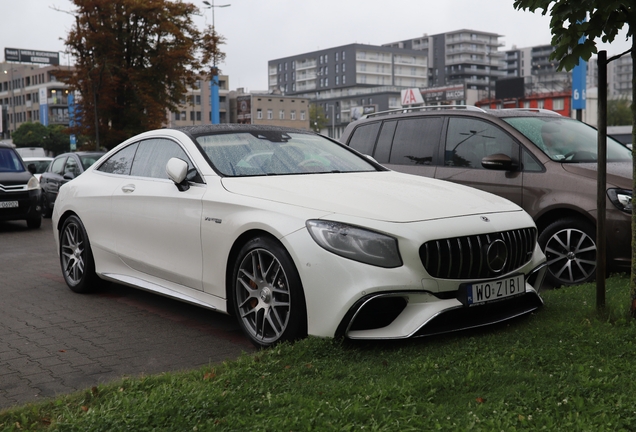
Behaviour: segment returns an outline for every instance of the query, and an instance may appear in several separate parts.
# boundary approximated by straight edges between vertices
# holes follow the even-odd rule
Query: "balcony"
[[[296,62],[296,71],[304,70],[312,68],[315,68],[317,64],[316,60],[304,60],[306,61],[302,61]]]

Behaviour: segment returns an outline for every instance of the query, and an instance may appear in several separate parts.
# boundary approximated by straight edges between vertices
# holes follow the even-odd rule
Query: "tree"
[[[607,105],[607,126],[614,126],[631,125],[632,120],[632,116],[630,108],[630,100],[623,98],[608,100]]]
[[[315,132],[320,133],[323,129],[327,127],[328,121],[323,107],[316,103],[312,103],[309,108],[309,112],[310,128]]]
[[[48,125],[47,128],[47,134],[46,138],[43,143],[43,146],[45,150],[54,154],[55,155],[70,151],[70,138],[65,126],[59,125]]]
[[[551,19],[552,45],[556,48],[550,58],[559,61],[559,69],[571,70],[578,62],[579,58],[588,61],[592,54],[597,53],[597,39],[606,42],[612,42],[623,27],[627,26],[627,39],[631,39],[631,48],[625,52],[608,59],[608,62],[627,54],[631,54],[632,65],[636,67],[636,39],[633,34],[636,30],[636,3],[632,0],[514,0],[514,8],[534,12],[541,8],[543,16],[550,12]],[[636,142],[636,69],[633,67],[632,88],[632,101],[631,106],[632,142]],[[632,258],[631,277],[631,314],[636,318],[636,260]],[[636,258],[636,212],[632,212],[632,256]],[[634,176],[632,191],[636,191],[636,176]],[[636,158],[633,158],[633,172],[636,173]],[[580,37],[585,37],[584,43],[579,43]]]
[[[203,34],[197,30],[191,18],[200,11],[192,3],[168,0],[73,0],[75,23],[67,36],[66,45],[75,59],[75,69],[60,68],[56,73],[57,78],[79,93],[76,123],[71,129],[72,134],[94,137],[99,145],[111,148],[120,142],[140,132],[161,127],[165,120],[167,111],[174,111],[181,102],[189,86],[193,86],[202,69],[203,62],[210,59],[222,59],[224,55],[218,49],[224,40],[209,28]]]
[[[13,143],[18,147],[43,147],[43,143],[48,133],[46,126],[45,126],[40,123],[26,122],[19,126],[12,135]]]

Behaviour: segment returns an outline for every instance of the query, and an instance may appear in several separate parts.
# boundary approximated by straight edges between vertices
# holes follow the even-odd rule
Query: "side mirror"
[[[68,172],[64,174],[63,177],[66,180],[73,180],[75,177],[74,173]]]
[[[35,175],[37,170],[35,164],[31,163],[32,164],[28,164],[27,168],[30,173]]]
[[[511,159],[508,155],[502,154],[495,154],[484,157],[481,162],[483,168],[493,170],[508,171],[512,171],[518,169],[518,164]]]
[[[171,158],[166,165],[166,172],[168,176],[175,184],[180,191],[184,191],[189,189],[189,185],[186,179],[188,168],[188,164],[184,161],[180,159],[176,158]]]

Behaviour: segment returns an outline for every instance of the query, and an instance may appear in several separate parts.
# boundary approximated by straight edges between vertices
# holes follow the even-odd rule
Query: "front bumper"
[[[0,220],[4,221],[36,219],[36,218],[40,217],[41,209],[41,189],[32,189],[34,190],[6,193],[2,193],[0,196],[0,201],[6,202],[9,201],[18,201],[18,207],[6,208],[0,208]]]
[[[465,306],[459,299],[459,291],[454,293],[454,298],[448,298],[450,293],[445,293],[444,298],[425,292],[402,292],[378,293],[361,298],[348,312],[339,326],[336,335],[354,339],[401,339],[426,336],[457,331],[494,324],[533,312],[543,305],[543,301],[534,286],[540,287],[545,276],[546,266],[544,262],[527,274],[525,294],[492,303],[471,307]]]

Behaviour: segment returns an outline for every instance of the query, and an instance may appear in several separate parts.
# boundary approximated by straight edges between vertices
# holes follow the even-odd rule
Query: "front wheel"
[[[553,286],[572,285],[588,282],[594,279],[596,271],[597,248],[595,241],[595,228],[587,222],[576,218],[566,218],[554,222],[544,229],[539,236],[538,241],[541,248],[546,256],[548,269],[547,279]]]
[[[79,293],[85,293],[94,290],[101,281],[95,272],[95,267],[92,253],[87,233],[81,220],[76,216],[70,216],[64,223],[60,232],[60,262],[64,278],[69,288],[73,291]]]
[[[257,237],[246,244],[240,251],[234,268],[232,291],[234,310],[244,331],[255,346],[268,347],[283,341],[291,341],[307,336],[307,316],[304,295],[299,275],[293,262],[285,249],[276,241],[267,237]]]

